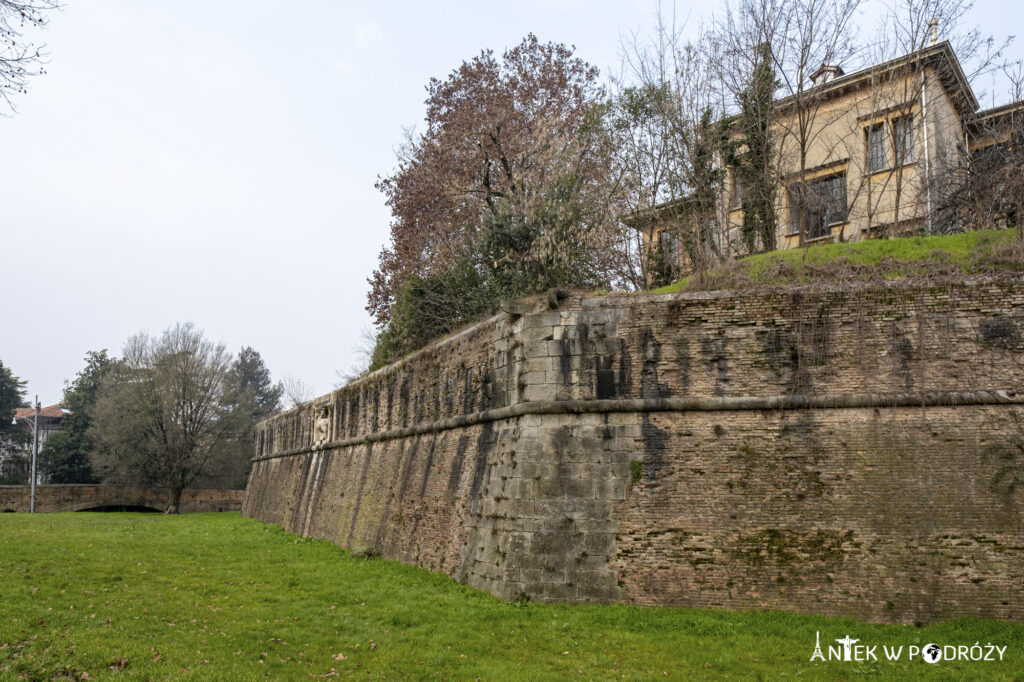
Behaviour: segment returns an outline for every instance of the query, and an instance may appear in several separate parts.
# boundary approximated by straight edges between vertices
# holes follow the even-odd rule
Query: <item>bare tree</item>
[[[734,68],[741,76],[730,78],[734,88],[744,85],[743,75],[749,74],[745,83],[752,83],[757,76],[757,62],[751,63],[761,49],[767,49],[779,87],[777,100],[771,105],[772,127],[776,132],[778,173],[789,171],[793,179],[788,185],[789,203],[796,206],[797,228],[801,244],[808,240],[807,207],[809,201],[807,175],[811,161],[810,152],[833,145],[826,132],[831,122],[845,114],[824,108],[826,89],[811,79],[821,68],[845,64],[848,68],[858,60],[858,45],[854,20],[862,0],[740,0],[720,24],[719,32],[731,58],[727,63],[740,64]]]
[[[968,80],[975,81],[978,77],[1002,67],[1002,57],[1014,39],[1012,35],[1001,39],[983,32],[977,27],[964,27],[975,5],[975,0],[895,0],[888,7],[888,11],[880,16],[874,43],[875,59],[889,59],[920,50],[931,44],[933,40],[949,40],[953,50],[960,60]]]
[[[182,492],[218,464],[220,458],[239,454],[233,443],[244,430],[250,414],[233,403],[228,382],[232,358],[223,345],[212,343],[187,322],[170,328],[157,339],[141,333],[129,339],[124,348],[124,356],[102,380],[90,430],[96,446],[90,456],[94,471],[106,482],[155,484],[165,487],[169,496],[166,513],[178,513]]]
[[[43,73],[46,56],[42,46],[38,46],[25,39],[25,31],[44,27],[48,20],[48,13],[60,7],[58,0],[0,0],[0,96],[10,110],[14,111],[14,96],[26,92],[28,81],[33,77]]]
[[[632,227],[634,264],[645,285],[657,285],[680,276],[680,260],[685,259],[687,267],[699,273],[722,257],[721,241],[716,218],[716,204],[721,176],[718,156],[723,111],[711,77],[710,53],[701,47],[703,41],[685,42],[674,10],[671,18],[658,9],[654,33],[646,39],[633,35],[622,44],[622,73],[615,81],[613,126],[618,136],[618,159],[623,172],[626,205]]]
[[[633,228],[629,250],[632,255],[632,278],[637,288],[667,284],[679,274],[676,226],[665,227],[664,212],[673,210],[680,199],[677,179],[680,160],[677,147],[676,110],[677,95],[674,91],[674,58],[680,43],[680,30],[675,26],[674,14],[671,25],[659,7],[654,34],[644,40],[634,34],[621,45],[622,73],[612,81],[614,107],[611,123],[617,142],[616,160],[623,176],[624,204],[629,225]]]
[[[356,361],[346,370],[336,370],[336,376],[338,380],[335,384],[335,388],[340,388],[368,372],[372,362],[375,348],[377,344],[377,333],[370,327],[363,327],[357,341],[353,344],[352,349],[356,356]]]
[[[969,120],[966,125],[968,148],[962,151],[958,166],[947,168],[930,178],[930,189],[937,201],[933,227],[937,233],[957,232],[969,229],[1016,228],[1019,239],[1024,240],[1024,103],[1021,99],[1024,72],[1018,63],[1005,68],[1011,100],[1009,104],[989,110]]]
[[[750,0],[742,0],[735,4],[726,4],[722,12],[715,16],[706,45],[715,53],[710,62],[716,80],[721,84],[721,96],[726,110],[730,115],[723,163],[729,168],[731,185],[723,197],[720,219],[730,234],[730,212],[742,209],[743,215],[736,255],[757,251],[759,237],[761,250],[772,250],[775,245],[777,196],[779,187],[780,157],[775,105],[779,84],[776,74],[776,56],[789,6],[784,3]]]
[[[965,220],[981,228],[993,225],[972,222],[990,216],[985,204],[1000,214],[1002,203],[984,191],[985,177],[1007,190],[1013,185],[1013,173],[1002,179],[993,175],[1006,166],[996,160],[1013,145],[997,145],[974,162],[967,145],[971,137],[1000,133],[1006,140],[1014,137],[1009,130],[1019,116],[995,116],[982,121],[973,121],[973,102],[965,102],[962,109],[944,107],[929,96],[929,79],[938,77],[938,72],[926,63],[942,45],[940,41],[948,41],[968,82],[1000,68],[1002,56],[1014,37],[1001,39],[964,26],[974,6],[974,0],[897,0],[881,19],[873,56],[877,60],[905,58],[904,64],[875,80],[873,110],[899,110],[875,126],[889,125],[892,129],[892,171],[880,175],[868,174],[865,186],[869,224],[877,223],[876,214],[889,213],[887,223],[897,226],[906,221],[904,215],[925,215],[923,230],[929,233],[962,229]],[[958,144],[932,145],[928,136],[954,129],[959,138],[965,131],[969,137]],[[968,201],[968,197],[986,196],[985,202]],[[984,130],[986,126],[998,126],[1000,130]]]
[[[300,379],[291,375],[287,375],[282,381],[285,397],[289,408],[298,407],[310,401],[315,396],[314,389]]]

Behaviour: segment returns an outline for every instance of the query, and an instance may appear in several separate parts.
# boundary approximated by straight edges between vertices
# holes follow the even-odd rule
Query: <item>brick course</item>
[[[145,507],[163,511],[167,506],[169,497],[166,489],[129,485],[56,484],[36,486],[36,511],[40,513],[78,511],[107,507]],[[238,511],[241,507],[245,491],[237,490],[196,488],[183,491],[180,503],[180,511],[184,513],[194,512]],[[0,486],[0,512],[29,512],[31,489],[27,486]]]

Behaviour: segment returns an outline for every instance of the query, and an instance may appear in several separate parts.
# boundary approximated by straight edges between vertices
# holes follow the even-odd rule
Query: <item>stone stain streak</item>
[[[641,433],[643,444],[643,470],[647,483],[655,486],[665,466],[666,445],[669,434],[654,424],[649,413],[643,413],[641,417]],[[653,330],[648,327],[643,330],[640,346],[643,362],[641,381],[641,398],[658,398],[669,397],[670,392],[667,385],[659,382],[659,368],[661,364],[661,344],[656,340]]]
[[[591,297],[567,294],[515,302],[501,313],[320,399],[261,423],[243,512],[301,534],[436,570],[502,597],[748,609],[782,609],[912,624],[962,616],[1021,619],[1024,612],[1024,353],[1024,278],[976,279],[936,287],[895,284],[714,293]],[[334,405],[333,441],[313,449],[313,418],[323,405]],[[726,402],[790,395],[800,408],[726,407]],[[951,406],[943,395],[966,396]]]
[[[422,480],[419,492],[419,498],[425,497],[430,479],[435,454],[436,436],[432,434],[427,451],[427,455],[425,463],[423,467],[422,476]]]
[[[368,475],[372,462],[372,445],[368,444],[365,448],[366,452],[363,458],[364,462],[360,473],[358,477],[358,486],[355,498],[354,507],[350,516],[350,523],[346,543],[349,547],[353,547],[353,539],[355,535],[362,505],[368,482]],[[357,549],[363,549],[365,548],[355,547]]]
[[[996,315],[989,319],[982,319],[979,326],[982,343],[987,346],[1015,350],[1019,350],[1021,346],[1021,336],[1017,323],[1010,317],[1006,315]]]
[[[646,328],[643,332],[641,343],[641,351],[643,358],[643,367],[641,379],[641,397],[648,398],[654,398],[669,397],[670,392],[668,386],[658,382],[658,372],[661,365],[661,344],[657,341],[652,328]],[[728,370],[722,369],[723,374]],[[718,362],[716,358],[715,362],[716,366]]]
[[[455,459],[449,473],[448,484],[446,491],[446,495],[453,499],[457,494],[462,473],[464,460],[469,443],[469,436],[463,433],[459,437]],[[481,468],[478,464],[478,468]]]
[[[703,335],[701,339],[702,352],[714,381],[713,393],[717,396],[726,395],[730,379],[729,370],[729,359],[726,349],[725,329],[720,329],[710,334]]]
[[[676,342],[676,365],[678,376],[677,389],[679,396],[685,396],[689,395],[690,389],[690,369],[691,359],[689,338],[682,336]]]
[[[914,390],[914,386],[913,365],[915,356],[913,343],[907,336],[900,336],[895,342],[892,349],[892,355],[896,364],[896,368],[904,383],[904,389],[909,392]]]

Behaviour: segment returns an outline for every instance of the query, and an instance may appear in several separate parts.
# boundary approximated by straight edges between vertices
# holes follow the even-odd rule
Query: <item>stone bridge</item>
[[[56,512],[102,510],[114,508],[150,509],[163,512],[167,505],[168,495],[166,490],[154,487],[121,485],[42,485],[36,487],[36,512]],[[204,489],[191,489],[183,492],[180,504],[180,512],[240,511],[244,490]],[[0,512],[28,512],[30,505],[30,490],[28,486],[0,486]]]

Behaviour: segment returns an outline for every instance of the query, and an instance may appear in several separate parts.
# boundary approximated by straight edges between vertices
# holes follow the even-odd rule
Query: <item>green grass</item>
[[[828,281],[845,281],[859,279],[898,279],[920,275],[984,274],[1010,271],[1021,272],[1020,248],[1015,248],[1016,230],[990,230],[938,236],[864,240],[856,242],[813,245],[808,247],[753,255],[713,269],[700,278],[692,276],[654,290],[655,293],[757,286],[773,286]]]
[[[341,677],[513,680],[553,679],[820,679],[887,678],[1024,679],[1024,625],[964,619],[922,628],[870,625],[848,620],[777,613],[503,602],[436,574],[381,559],[354,558],[328,542],[306,540],[236,514],[162,515],[80,513],[0,516],[0,679],[99,679],[103,678],[236,680]],[[1008,647],[1004,662],[954,663],[809,663],[817,630],[824,641],[848,635],[870,644],[997,644]]]

